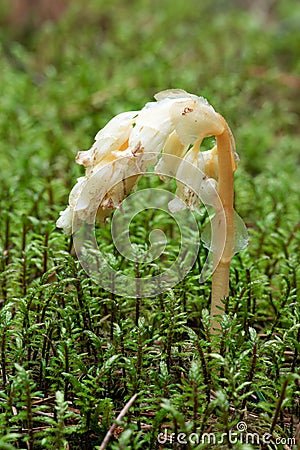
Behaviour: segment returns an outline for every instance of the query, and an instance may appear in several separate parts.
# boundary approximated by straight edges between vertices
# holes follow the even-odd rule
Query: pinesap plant
[[[201,204],[214,209],[214,214],[208,227],[202,231],[201,239],[213,255],[211,305],[211,332],[216,332],[220,326],[216,316],[222,312],[224,299],[228,297],[230,265],[233,255],[247,245],[247,230],[242,220],[234,210],[234,175],[238,162],[233,135],[226,121],[204,98],[176,89],[161,92],[155,95],[156,102],[147,103],[140,111],[125,112],[117,115],[97,134],[91,150],[77,152],[76,162],[85,167],[85,176],[80,177],[70,193],[69,205],[61,214],[56,224],[68,234],[73,234],[75,250],[83,267],[106,289],[118,294],[136,297],[154,296],[176,284],[193,265],[197,248],[194,236],[194,252],[190,242],[172,267],[150,280],[142,280],[137,276],[133,281],[113,268],[98,251],[93,233],[94,222],[104,223],[115,209],[123,215],[128,196],[149,168],[164,181],[173,178],[177,181],[176,195],[170,197],[161,190],[150,191],[150,196],[140,204],[138,210],[149,208],[153,202],[158,210],[166,202],[168,211],[175,216],[186,210],[199,211]],[[151,249],[141,255],[129,254],[129,258],[137,262],[150,262],[163,252],[164,242],[161,233],[153,237]],[[115,231],[115,241],[120,252],[128,257],[128,247],[132,248],[127,229],[123,232]],[[210,136],[215,137],[215,145],[209,150],[202,151],[202,142]],[[178,224],[183,231],[185,218]],[[125,227],[129,228],[130,220],[125,221]],[[129,208],[131,218],[136,212]],[[185,260],[187,254],[193,255]]]

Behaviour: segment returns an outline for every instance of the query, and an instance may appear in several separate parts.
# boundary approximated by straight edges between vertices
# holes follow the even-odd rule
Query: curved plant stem
[[[221,314],[223,307],[223,299],[229,296],[229,281],[230,263],[233,255],[235,234],[234,225],[234,211],[233,207],[234,193],[234,165],[231,148],[232,142],[232,138],[230,130],[224,118],[221,115],[220,118],[224,125],[224,129],[223,133],[216,137],[217,142],[218,160],[218,192],[224,212],[225,218],[224,230],[225,234],[225,244],[222,254],[216,251],[214,264],[215,270],[212,279],[211,319],[211,332],[215,334],[220,327],[220,323],[216,321],[216,315]]]

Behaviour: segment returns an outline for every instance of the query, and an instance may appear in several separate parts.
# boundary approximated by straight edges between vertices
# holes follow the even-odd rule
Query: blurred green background
[[[212,384],[205,387],[221,390],[219,409],[228,418],[230,401],[240,408],[240,392],[232,386],[249,381],[252,345],[249,335],[249,324],[263,334],[254,381],[266,395],[264,407],[271,423],[282,382],[282,373],[295,373],[299,349],[298,317],[299,273],[300,85],[300,4],[299,0],[69,0],[1,0],[0,7],[0,266],[1,336],[7,336],[13,346],[7,351],[2,337],[3,389],[14,385],[20,413],[26,402],[22,396],[29,377],[36,383],[28,395],[34,397],[34,390],[42,390],[46,396],[62,390],[67,400],[77,395],[76,414],[82,430],[91,433],[91,414],[98,420],[98,397],[102,397],[104,409],[110,407],[107,422],[95,431],[99,444],[114,416],[138,387],[144,396],[134,413],[140,426],[139,414],[153,407],[157,428],[164,420],[158,398],[169,397],[190,421],[194,406],[186,403],[195,368],[190,360],[200,347],[187,342],[186,332],[175,333],[173,327],[192,326],[202,338],[201,345],[207,345],[202,327],[202,312],[209,304],[209,285],[199,287],[196,268],[194,274],[175,289],[175,296],[159,300],[159,308],[150,298],[141,304],[141,316],[145,317],[146,325],[134,326],[136,306],[132,299],[121,299],[115,311],[112,300],[97,286],[90,285],[84,273],[68,254],[69,240],[54,226],[59,212],[67,206],[69,190],[83,171],[74,161],[77,151],[90,148],[97,132],[113,116],[123,111],[139,109],[159,91],[170,88],[179,88],[204,97],[226,118],[235,136],[240,162],[236,175],[236,208],[249,227],[250,245],[232,264],[230,315],[223,362],[212,361]],[[153,349],[136,373],[136,356],[141,348],[140,339]],[[205,393],[201,387],[203,397],[197,406],[203,428],[211,424],[208,410],[204,409]],[[22,423],[23,416],[13,418],[6,413],[0,416],[7,430],[15,430],[15,423]],[[294,382],[288,402],[299,413],[299,390]],[[265,331],[285,337],[280,342],[264,344]],[[126,350],[126,363],[119,363],[121,337]],[[286,364],[285,350],[294,354],[293,363]],[[199,368],[196,377],[202,387],[206,381]],[[98,374],[102,363],[105,375],[101,385]],[[228,385],[219,379],[220,370],[226,373]],[[228,430],[225,419],[218,424],[220,431]],[[156,357],[158,341],[162,348],[161,361]],[[91,342],[85,337],[88,331],[96,335]],[[15,383],[16,361],[26,369],[18,369]],[[52,448],[51,436],[43,448]],[[152,417],[144,416],[145,423],[153,423]],[[119,448],[139,448],[138,443]],[[165,408],[171,421],[173,410]],[[240,371],[236,382],[237,357]],[[32,445],[34,438],[23,434]],[[70,363],[63,355],[69,350]],[[91,319],[87,332],[86,317]],[[83,301],[78,307],[77,297]]]
[[[121,111],[141,107],[158,91],[172,87],[180,88],[206,97],[227,119],[235,134],[242,163],[252,175],[257,175],[269,162],[294,163],[290,156],[298,145],[295,141],[299,133],[299,87],[300,43],[299,34],[300,6],[296,0],[237,1],[155,0],[70,1],[58,0],[52,2],[17,0],[10,2],[1,1],[1,13],[1,124],[2,167],[7,170],[13,161],[22,159],[26,169],[30,161],[30,172],[40,176],[40,164],[49,174],[54,170],[48,166],[55,164],[64,176],[71,169],[68,165],[77,148],[89,148],[96,132],[112,116]]]

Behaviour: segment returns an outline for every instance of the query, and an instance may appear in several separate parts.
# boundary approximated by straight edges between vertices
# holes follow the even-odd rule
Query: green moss
[[[299,31],[296,22],[299,6],[292,0],[273,2],[268,9],[257,1],[252,8],[237,6],[243,2],[159,0],[138,0],[90,1],[76,0],[57,22],[47,22],[34,29],[14,29],[4,17],[10,2],[1,4],[0,139],[0,208],[0,358],[1,362],[0,421],[3,448],[50,448],[64,449],[68,440],[71,448],[98,448],[111,422],[134,393],[140,394],[123,421],[123,435],[119,428],[107,448],[158,449],[157,436],[161,432],[203,433],[210,429],[220,434],[235,430],[238,420],[247,421],[248,429],[261,435],[272,430],[274,437],[293,438],[299,415],[299,227]],[[67,204],[70,188],[83,171],[73,163],[77,151],[90,147],[97,132],[111,117],[122,111],[140,109],[156,92],[171,87],[178,87],[205,97],[224,115],[234,133],[241,160],[236,176],[236,208],[247,224],[250,236],[249,247],[233,259],[231,274],[231,293],[222,322],[222,338],[216,345],[221,354],[212,354],[207,337],[210,281],[199,284],[198,273],[207,256],[202,247],[193,269],[173,290],[153,298],[134,299],[114,296],[92,282],[69,251],[71,241],[54,227],[59,213]],[[178,244],[177,232],[165,214],[153,217],[153,211],[145,211],[130,225],[135,245],[142,239],[146,241],[151,226],[161,225],[169,239],[167,250],[169,259],[174,258]],[[111,263],[131,272],[138,270],[134,263],[128,264],[114,252],[109,230],[99,230],[103,251],[111,255]],[[154,276],[159,268],[155,263],[138,267],[140,276]],[[139,188],[157,186],[158,181],[141,182]],[[207,219],[200,216],[199,225]]]

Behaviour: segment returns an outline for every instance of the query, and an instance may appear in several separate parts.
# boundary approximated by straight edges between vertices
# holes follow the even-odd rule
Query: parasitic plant
[[[168,208],[172,213],[187,208],[197,210],[201,202],[205,205],[213,207],[215,213],[208,231],[204,231],[202,236],[205,246],[213,252],[213,265],[211,311],[211,331],[215,333],[220,326],[215,317],[222,312],[223,301],[229,294],[229,281],[230,263],[234,253],[244,248],[247,243],[247,234],[245,226],[234,210],[234,172],[237,167],[238,158],[233,137],[227,122],[205,99],[178,89],[160,92],[155,96],[156,102],[147,103],[141,110],[122,113],[113,118],[96,136],[94,145],[87,151],[80,151],[75,159],[78,164],[85,166],[86,171],[85,176],[80,178],[70,193],[69,206],[60,215],[56,225],[69,234],[76,231],[78,218],[92,225],[95,219],[102,222],[110,215],[113,210],[120,207],[123,201],[137,183],[140,177],[149,165],[154,165],[154,170],[161,178],[174,177],[177,181],[176,198],[169,202]],[[216,144],[211,150],[200,151],[201,142],[209,136],[215,136]]]

